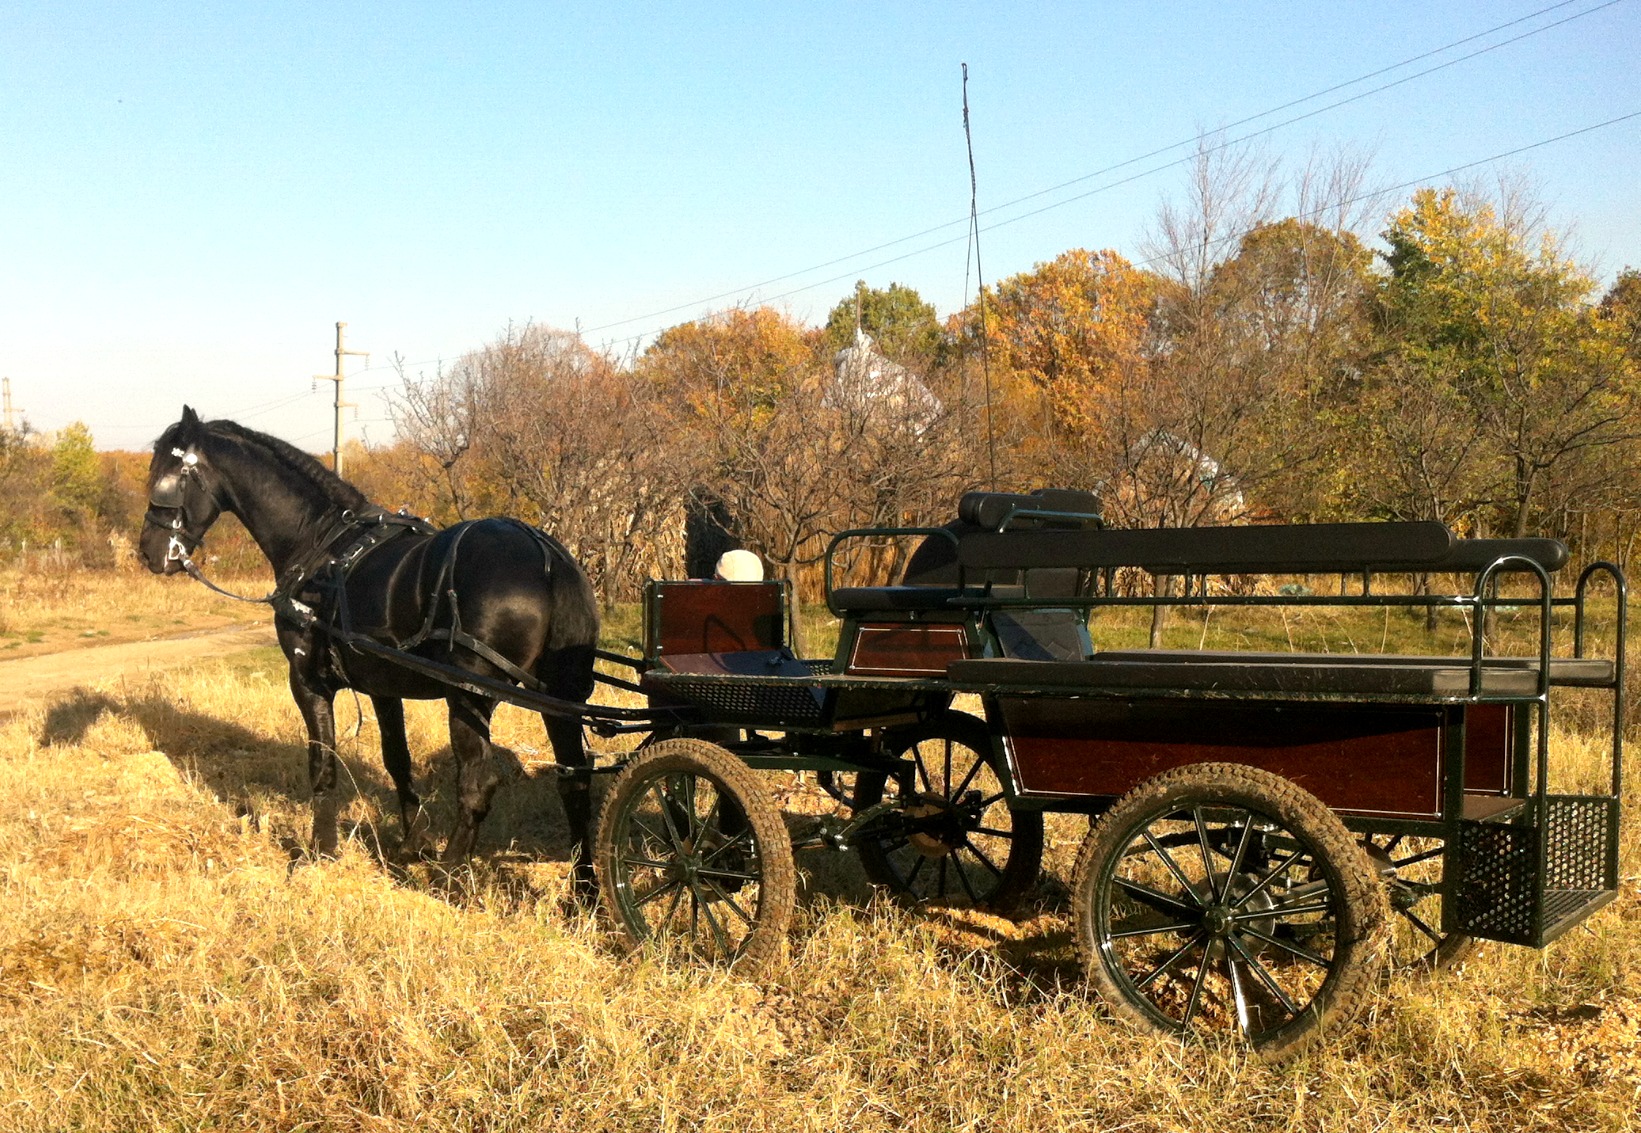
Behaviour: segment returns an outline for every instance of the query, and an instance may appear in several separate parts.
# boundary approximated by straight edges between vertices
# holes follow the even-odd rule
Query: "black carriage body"
[[[960,692],[981,697],[1004,790],[1013,809],[1099,813],[1138,785],[1175,768],[1207,762],[1236,763],[1272,772],[1312,793],[1358,833],[1439,838],[1443,847],[1443,929],[1476,937],[1542,946],[1616,894],[1624,582],[1617,569],[1602,563],[1585,572],[1573,597],[1553,597],[1549,575],[1566,562],[1566,547],[1551,540],[1457,540],[1435,523],[1343,524],[1156,531],[1106,531],[1092,512],[1045,508],[1042,498],[979,493],[965,499],[959,521],[942,529],[874,529],[843,533],[833,541],[919,536],[926,541],[900,586],[836,587],[827,555],[827,603],[842,620],[837,653],[824,661],[797,659],[787,647],[784,583],[657,582],[646,597],[646,687],[659,703],[687,705],[697,723],[766,733],[745,751],[758,766],[851,769],[883,766],[873,737],[936,719]],[[1106,606],[1192,605],[1457,606],[1474,611],[1478,638],[1472,658],[1233,653],[1192,650],[1094,650],[1086,617]],[[1609,792],[1588,795],[1550,794],[1548,736],[1551,689],[1562,685],[1607,690],[1612,700],[1613,773]],[[1482,658],[1480,613],[1497,602],[1495,580],[1508,570],[1540,581],[1540,655]],[[1328,598],[1208,596],[1208,576],[1279,573],[1357,576],[1361,593]],[[1583,657],[1586,584],[1605,573],[1618,590],[1618,647],[1613,661]],[[1474,588],[1436,599],[1372,593],[1374,576],[1412,571],[1471,575]],[[1183,595],[1134,599],[1114,592],[1113,573],[1126,567],[1184,578]],[[1573,606],[1577,656],[1550,657],[1551,613]]]

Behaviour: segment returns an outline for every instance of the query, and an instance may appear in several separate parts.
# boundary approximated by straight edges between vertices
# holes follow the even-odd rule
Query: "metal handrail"
[[[951,542],[955,559],[959,544],[957,535],[945,527],[875,527],[850,529],[839,532],[828,542],[824,558],[823,572],[826,603],[833,616],[843,617],[846,612],[836,606],[833,600],[834,584],[834,557],[837,547],[843,542],[852,538],[918,536],[943,536]],[[964,569],[959,561],[958,566],[958,588],[962,588],[964,580]]]
[[[1589,564],[1581,574],[1575,592],[1576,607],[1574,652],[1577,657],[1584,657],[1584,617],[1587,586],[1596,574],[1605,573],[1611,577],[1615,586],[1616,608],[1615,614],[1613,736],[1611,792],[1615,797],[1620,793],[1622,781],[1622,746],[1624,722],[1627,612],[1627,581],[1621,568],[1610,562],[1604,560]]]

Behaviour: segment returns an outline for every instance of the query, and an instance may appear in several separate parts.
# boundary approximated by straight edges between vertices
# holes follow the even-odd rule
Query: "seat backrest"
[[[785,645],[785,584],[779,581],[743,582],[691,580],[651,582],[646,589],[645,615],[645,655],[652,660],[663,654],[707,654],[782,649]]]
[[[961,497],[958,507],[958,521],[986,530],[996,531],[1016,512],[1053,512],[1062,514],[1052,519],[1025,517],[1010,526],[1033,527],[1076,528],[1099,525],[1101,502],[1098,496],[1082,490],[1044,488],[1027,494],[996,492],[970,492]],[[1072,516],[1086,517],[1081,521],[1067,517]]]
[[[1030,493],[968,492],[959,500],[957,520],[944,526],[956,536],[958,543],[971,536],[995,531],[1007,522],[1009,530],[1084,530],[1101,527],[1099,498],[1091,492],[1070,489],[1043,488]],[[1071,597],[1079,593],[1079,571],[1050,569],[1024,572],[1017,569],[969,570],[963,579],[967,585],[1026,585],[1032,597]],[[956,586],[958,579],[958,551],[951,539],[935,536],[925,539],[912,553],[901,580],[904,585]],[[1054,517],[1010,516],[1031,512],[1058,512]]]

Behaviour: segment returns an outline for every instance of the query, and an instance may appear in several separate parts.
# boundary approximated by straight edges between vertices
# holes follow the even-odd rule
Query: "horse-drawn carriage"
[[[761,954],[786,928],[794,869],[773,805],[744,768],[812,769],[854,816],[819,839],[858,850],[871,879],[909,896],[1008,907],[1036,880],[1046,811],[1096,815],[1072,877],[1076,932],[1090,976],[1117,1013],[1159,1031],[1225,1022],[1273,1056],[1295,1047],[1328,1021],[1348,1014],[1388,948],[1396,966],[1442,966],[1483,938],[1542,947],[1612,899],[1617,889],[1624,578],[1608,563],[1588,567],[1567,596],[1555,596],[1550,576],[1567,561],[1566,547],[1551,540],[1456,540],[1438,523],[1388,523],[1139,531],[1105,531],[1094,512],[1066,512],[1063,500],[976,493],[964,498],[959,522],[942,529],[845,531],[833,543],[919,534],[943,549],[931,582],[854,589],[827,585],[841,628],[835,658],[799,660],[784,646],[784,589],[772,583],[663,582],[649,588],[641,685],[717,738],[666,740],[638,753],[623,769],[601,815],[597,859],[610,910],[633,938],[680,931],[709,952]],[[1473,629],[1470,657],[1094,648],[1088,613],[1155,605],[1451,607],[1466,611]],[[1611,718],[1611,761],[1601,784],[1561,794],[1549,740],[1552,689],[1602,689]],[[1213,593],[1212,577],[1340,574],[1360,578],[1360,592],[1337,596]],[[1523,657],[1484,652],[1489,608],[1525,603],[1536,611],[1536,648]],[[1617,593],[1612,659],[1585,655],[1590,584],[1605,575]],[[1407,573],[1469,580],[1455,595],[1373,591],[1374,578]],[[1182,579],[1175,597],[1124,597],[1113,584],[1122,569]],[[1561,610],[1572,610],[1572,656],[1552,655],[1552,628]],[[1524,576],[1537,596],[1499,599],[1495,586],[1505,574]],[[977,695],[985,719],[952,709],[959,694]]]
[[[827,602],[842,624],[834,657],[800,658],[789,647],[789,593],[781,582],[660,581],[647,588],[642,656],[602,655],[634,676],[598,678],[645,694],[649,707],[617,708],[569,698],[507,665],[455,664],[477,637],[427,611],[417,646],[310,607],[301,631],[327,640],[339,666],[369,660],[470,699],[516,703],[549,719],[642,738],[611,767],[561,759],[561,770],[583,791],[591,774],[614,774],[597,825],[593,857],[606,909],[634,943],[664,937],[702,955],[756,966],[779,950],[795,903],[794,839],[756,770],[808,771],[839,804],[837,815],[805,832],[798,844],[856,850],[871,880],[906,898],[1009,909],[1037,883],[1047,812],[1074,812],[1094,818],[1071,879],[1075,929],[1089,976],[1118,1015],[1158,1032],[1231,1027],[1272,1058],[1291,1052],[1352,1012],[1389,951],[1396,966],[1443,966],[1481,939],[1543,946],[1611,900],[1617,891],[1626,582],[1616,566],[1594,563],[1560,596],[1551,584],[1568,551],[1554,540],[1458,540],[1435,522],[1107,531],[1091,496],[1051,491],[1027,496],[972,492],[945,528],[844,531],[827,549]],[[1101,613],[1153,606],[1440,607],[1463,611],[1472,629],[1468,657],[1101,648]],[[1552,693],[1565,688],[1595,689],[1611,725],[1611,751],[1595,781],[1568,782],[1550,744]],[[836,586],[833,565],[841,549],[898,538],[921,541],[899,582],[885,586]],[[1534,648],[1509,657],[1489,651],[1485,627],[1506,603],[1536,622]],[[187,499],[157,470],[150,521],[174,512],[171,554],[187,563]],[[1612,584],[1610,657],[1591,656],[1591,590],[1600,578]],[[1338,596],[1258,584],[1272,576],[1339,576]],[[1178,594],[1132,597],[1119,582],[1136,574],[1178,579]],[[1426,586],[1374,589],[1384,575],[1416,575]],[[1552,650],[1554,627],[1571,613],[1570,648]],[[1465,580],[1449,594],[1427,585],[1445,577]]]

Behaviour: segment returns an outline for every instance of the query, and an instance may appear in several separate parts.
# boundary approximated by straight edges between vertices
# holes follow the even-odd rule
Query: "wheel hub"
[[[923,820],[942,818],[948,809],[938,797],[925,794],[918,797],[918,801],[907,807],[904,812],[907,818],[919,822],[920,829],[909,835],[909,844],[920,855],[929,859],[937,859],[951,854],[951,847],[943,837],[929,828],[932,824]]]
[[[1257,915],[1268,912],[1277,904],[1267,888],[1249,897],[1252,886],[1250,878],[1243,874],[1232,877],[1222,870],[1213,876],[1212,887],[1199,881],[1190,888],[1202,907],[1199,924],[1202,930],[1218,941],[1227,937],[1240,927],[1271,935],[1276,929],[1275,917]],[[1251,940],[1247,943],[1256,953],[1265,947],[1262,941]],[[1223,894],[1223,900],[1216,900],[1215,893]]]
[[[1204,910],[1201,927],[1215,937],[1221,937],[1228,934],[1233,924],[1232,913],[1228,907],[1221,905],[1213,905]]]

